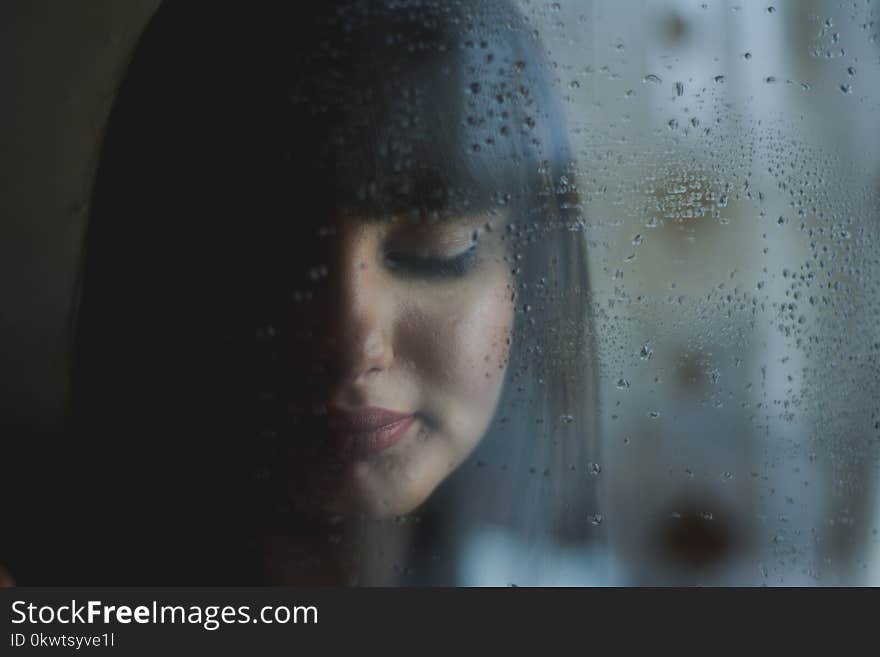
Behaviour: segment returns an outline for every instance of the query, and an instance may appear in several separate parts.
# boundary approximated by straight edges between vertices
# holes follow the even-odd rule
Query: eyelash
[[[477,254],[476,243],[461,253],[451,257],[433,256],[426,256],[394,252],[388,253],[385,257],[386,266],[391,270],[410,276],[429,279],[434,278],[455,278],[464,276],[473,269],[477,261]]]

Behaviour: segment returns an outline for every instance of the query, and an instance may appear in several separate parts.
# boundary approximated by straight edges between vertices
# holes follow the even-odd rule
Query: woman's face
[[[474,448],[485,433],[494,414],[504,381],[514,316],[514,290],[501,217],[481,214],[430,221],[399,218],[387,220],[358,216],[341,219],[321,232],[321,262],[310,273],[320,281],[302,315],[309,337],[306,371],[315,373],[306,385],[306,435],[292,436],[287,457],[294,464],[292,482],[296,498],[313,511],[345,514],[356,510],[379,518],[406,513],[419,506]]]

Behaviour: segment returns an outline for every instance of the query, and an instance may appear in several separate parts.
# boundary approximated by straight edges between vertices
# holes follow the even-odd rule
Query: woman
[[[538,43],[522,17],[506,2],[348,2],[322,2],[309,9],[163,6],[149,24],[129,64],[107,125],[93,193],[74,330],[73,403],[75,459],[90,473],[75,503],[79,512],[100,519],[100,530],[78,553],[82,582],[133,583],[392,583],[405,581],[454,583],[455,538],[492,522],[524,536],[589,537],[595,501],[589,463],[595,460],[593,361],[587,321],[585,250],[561,113],[543,71]]]

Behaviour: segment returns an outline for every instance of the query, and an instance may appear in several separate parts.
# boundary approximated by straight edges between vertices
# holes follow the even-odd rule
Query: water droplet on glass
[[[589,520],[592,525],[597,526],[601,524],[604,518],[601,513],[597,513],[589,516]]]
[[[774,76],[768,76],[764,78],[764,82],[768,84],[772,84],[776,82],[776,77]]]
[[[276,334],[276,331],[273,325],[269,325],[257,329],[256,333],[256,337],[263,340],[268,339],[274,338]]]
[[[630,383],[625,379],[624,378],[620,378],[616,383],[616,387],[619,389],[627,389],[630,387]]]
[[[316,281],[326,277],[328,273],[328,268],[324,265],[320,265],[311,268],[309,274],[311,279]]]
[[[854,76],[856,72],[856,69],[853,67],[851,66],[847,68],[847,72],[850,76]]]
[[[591,462],[588,469],[590,474],[594,476],[601,473],[601,466],[597,463]]]
[[[684,90],[684,85],[681,81],[676,81],[674,85],[676,96],[680,97],[683,96]]]
[[[713,79],[715,83],[722,83],[726,80],[724,75],[718,75],[713,78]]]
[[[766,10],[768,14],[772,14],[775,13],[776,10],[774,6],[768,6]]]
[[[641,360],[647,360],[653,357],[653,350],[650,343],[646,342],[641,348],[639,353]]]
[[[743,54],[743,58],[746,60],[751,60],[752,58],[752,54],[749,52],[747,52]]]
[[[647,83],[658,84],[662,83],[662,79],[658,76],[654,74],[647,74],[643,79],[643,83]]]
[[[851,94],[852,92],[852,86],[849,84],[841,84],[839,88],[840,88],[841,92],[845,94]]]

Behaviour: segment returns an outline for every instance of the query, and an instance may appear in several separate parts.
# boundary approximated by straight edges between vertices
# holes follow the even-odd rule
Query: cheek
[[[430,294],[426,291],[412,307],[414,312],[403,324],[400,347],[407,353],[406,360],[412,363],[423,394],[445,402],[447,421],[459,423],[491,419],[504,377],[510,345],[514,313],[511,282],[505,266],[498,264],[442,293]]]
[[[513,319],[513,307],[508,286],[501,284],[501,289],[493,288],[491,294],[474,298],[467,307],[450,312],[447,329],[450,340],[454,341],[447,367],[449,380],[454,381],[461,391],[463,399],[469,399],[483,407],[498,395],[505,373],[510,344]]]

